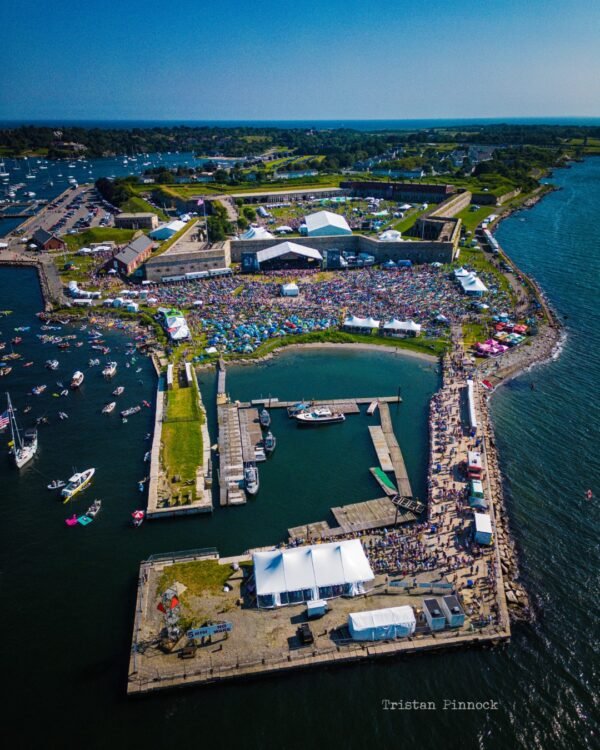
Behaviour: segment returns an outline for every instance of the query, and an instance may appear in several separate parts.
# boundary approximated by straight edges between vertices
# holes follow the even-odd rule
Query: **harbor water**
[[[597,308],[600,234],[593,220],[600,197],[600,160],[590,160],[556,173],[552,181],[561,188],[532,209],[513,215],[498,230],[498,239],[513,259],[538,280],[565,321],[567,334],[561,357],[508,383],[493,396],[492,406],[511,522],[520,553],[522,577],[532,595],[536,618],[532,624],[515,626],[511,643],[495,651],[466,650],[393,659],[179,691],[127,701],[125,691],[138,562],[153,553],[215,545],[223,555],[279,541],[289,526],[325,519],[329,507],[379,495],[368,469],[376,461],[362,414],[320,432],[295,430],[283,414],[274,412],[273,429],[280,439],[274,458],[262,469],[260,494],[243,508],[215,509],[214,516],[147,522],[138,530],[128,526],[130,512],[144,501],[136,486],[145,471],[143,457],[153,414],[147,408],[124,424],[98,413],[109,389],[98,372],[86,373],[85,390],[67,397],[70,420],[58,422],[53,395],[24,398],[33,385],[61,378],[42,369],[51,351],[34,340],[40,301],[35,275],[24,270],[0,270],[0,307],[15,312],[0,321],[1,340],[10,339],[15,326],[32,325],[21,347],[36,364],[24,370],[19,362],[4,382],[18,408],[31,401],[38,412],[49,411],[50,424],[40,428],[40,453],[34,464],[19,475],[4,458],[0,460],[0,556],[5,607],[2,663],[9,692],[4,702],[9,735],[25,747],[132,748],[212,740],[224,747],[270,748],[439,746],[474,748],[596,748],[598,664],[593,634],[598,596],[598,510],[599,480],[597,375],[600,363],[600,322]],[[257,366],[229,368],[228,389],[234,399],[275,396],[284,399],[403,393],[403,404],[390,410],[416,494],[423,494],[427,456],[427,400],[439,383],[435,366],[421,359],[369,351],[310,350],[284,353]],[[64,518],[74,512],[45,489],[50,479],[90,465],[98,468],[95,484],[75,504],[83,511],[95,496],[103,499],[103,510],[89,528],[66,528]],[[131,403],[151,398],[154,384],[149,360],[139,359],[135,368],[124,369],[124,334],[107,333],[119,370]],[[202,371],[200,381],[214,443],[214,373]],[[87,346],[59,358],[63,377],[92,356]],[[383,700],[435,702],[437,710],[384,710]],[[473,711],[452,711],[452,701],[494,702]],[[595,499],[585,500],[587,488],[594,489]]]

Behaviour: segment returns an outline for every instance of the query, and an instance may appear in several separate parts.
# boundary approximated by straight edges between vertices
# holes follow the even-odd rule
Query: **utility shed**
[[[464,624],[466,617],[465,613],[458,599],[455,595],[447,595],[442,598],[441,605],[442,610],[450,627],[460,627]]]
[[[491,544],[493,534],[492,529],[491,518],[489,514],[474,512],[475,529],[474,538],[477,543],[485,545]]]
[[[426,621],[430,629],[433,631],[443,630],[446,626],[446,617],[437,598],[430,598],[423,601],[423,609]]]

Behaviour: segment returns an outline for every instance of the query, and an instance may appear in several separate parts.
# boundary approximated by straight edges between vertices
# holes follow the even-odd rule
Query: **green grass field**
[[[155,213],[163,221],[168,221],[169,217],[160,209],[155,207],[141,197],[136,195],[133,195],[124,203],[119,207],[122,212],[136,213],[145,212]]]
[[[162,593],[177,581],[187,587],[187,593],[194,596],[201,596],[204,592],[211,593],[221,592],[225,583],[233,575],[230,565],[221,565],[215,560],[200,560],[186,563],[176,563],[164,569],[158,583],[158,591]]]
[[[176,387],[167,393],[167,406],[166,413],[162,428],[162,462],[170,478],[176,475],[180,477],[182,483],[191,482],[190,489],[195,498],[195,483],[197,468],[202,465],[203,455],[203,445],[201,428],[203,417],[198,402],[196,385],[188,388],[182,388]]]
[[[470,206],[468,206],[457,214],[456,217],[461,219],[465,228],[470,231],[474,231],[478,224],[488,216],[496,212],[495,206],[482,206],[475,211],[472,211]]]
[[[93,243],[99,243],[107,241],[113,241],[120,245],[129,242],[135,233],[135,230],[123,229],[108,227],[92,227],[79,234],[73,235],[66,234],[64,238],[68,248],[73,251],[88,246]]]

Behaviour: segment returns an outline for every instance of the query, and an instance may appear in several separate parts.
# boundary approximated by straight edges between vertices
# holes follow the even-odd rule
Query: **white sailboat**
[[[0,161],[0,176],[1,178],[10,177],[10,173],[6,171],[6,169],[4,161]]]
[[[20,469],[28,463],[36,454],[38,445],[37,430],[33,429],[25,430],[22,437],[18,426],[10,398],[7,392],[8,412],[12,437],[12,447],[11,451],[16,467]]]

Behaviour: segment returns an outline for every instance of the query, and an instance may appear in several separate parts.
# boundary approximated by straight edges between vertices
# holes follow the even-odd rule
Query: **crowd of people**
[[[454,280],[442,269],[420,266],[412,269],[393,270],[363,269],[323,273],[312,271],[271,272],[258,277],[240,275],[148,285],[147,290],[157,304],[187,309],[188,321],[193,329],[206,333],[208,345],[225,352],[252,352],[266,339],[292,334],[313,332],[340,327],[345,316],[372,317],[384,323],[392,319],[412,320],[423,325],[427,336],[438,336],[448,331],[446,326],[459,321],[478,320],[479,314],[468,297],[460,293]],[[298,297],[282,297],[281,284],[293,279],[300,289]],[[500,290],[495,290],[494,307],[505,309],[509,301]]]

